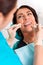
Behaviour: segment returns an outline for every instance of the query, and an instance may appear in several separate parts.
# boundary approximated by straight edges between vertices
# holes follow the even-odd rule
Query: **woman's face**
[[[27,8],[23,8],[19,9],[16,15],[17,19],[17,23],[21,23],[21,29],[23,32],[27,32],[32,31],[32,27],[35,23],[36,25],[36,22],[32,12]]]

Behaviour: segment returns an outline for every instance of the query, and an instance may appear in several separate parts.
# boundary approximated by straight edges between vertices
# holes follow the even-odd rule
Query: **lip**
[[[33,24],[30,22],[28,22],[23,25],[26,26]]]

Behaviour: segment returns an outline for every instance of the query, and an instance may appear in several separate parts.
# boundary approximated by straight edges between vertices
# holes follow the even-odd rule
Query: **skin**
[[[19,9],[16,16],[17,16],[17,23],[21,23],[21,30],[24,36],[24,41],[27,42],[33,42],[34,40],[34,34],[32,26],[33,26],[37,23],[36,22],[32,12],[27,8],[21,8],[23,9]],[[27,25],[25,24],[30,23]]]
[[[43,34],[43,28],[41,28],[41,25],[39,25],[39,31],[37,32],[37,37],[36,37],[36,34],[35,34],[35,29],[33,33],[33,29],[32,26],[34,26],[36,23],[35,19],[32,13],[29,9],[26,8],[19,9],[19,11],[17,12],[17,23],[21,23],[22,25],[21,25],[21,30],[24,36],[24,40],[25,42],[34,42],[35,44],[34,45],[35,45],[34,50],[36,51],[34,52],[34,65],[43,65],[43,46],[42,46],[43,35],[42,34]],[[28,22],[28,23],[32,23],[30,25],[24,26],[24,24],[26,24]],[[34,40],[35,37],[37,38],[37,40],[36,39]],[[29,12],[27,13],[27,12]],[[37,37],[38,37],[38,38]],[[35,41],[36,41],[36,42]]]
[[[12,21],[13,17],[14,14],[16,10],[16,5],[5,17],[1,11],[0,14],[0,30],[2,30],[4,28]]]
[[[33,29],[32,26],[34,26],[36,24],[36,22],[34,17],[31,11],[28,9],[26,8],[19,9],[19,11],[18,11],[16,16],[17,17],[17,24],[14,25],[9,29],[9,33],[10,33],[11,37],[8,41],[10,44],[11,48],[14,42],[12,43],[13,40],[17,29],[20,28],[24,36],[24,41],[27,42],[29,41],[29,42],[34,42],[34,34],[35,32],[33,32]],[[43,36],[42,35],[43,34],[43,28],[41,28],[41,26],[39,25],[39,30],[37,34],[37,36],[38,38],[37,41],[35,42],[35,44],[34,43],[35,47],[34,48],[35,51],[34,51],[34,65],[43,65],[43,46],[42,45]],[[25,24],[27,24],[27,21],[29,23],[31,22],[31,24],[30,25],[28,24],[28,25],[25,25]],[[20,27],[19,23],[21,24],[21,27]],[[27,13],[27,12],[29,12]],[[16,26],[15,25],[16,25]],[[18,26],[17,25],[18,25]],[[24,26],[25,25],[25,26]],[[14,33],[13,33],[14,32]],[[36,36],[35,37],[36,37]],[[40,51],[39,51],[40,50]]]
[[[23,32],[27,32],[32,30],[32,29],[31,25],[32,27],[35,23],[36,25],[35,19],[32,13],[29,9],[25,8],[21,8],[23,9],[19,9],[19,11],[17,13],[17,23],[21,23],[22,24],[21,29]],[[24,26],[26,23],[30,23],[30,25]]]
[[[11,38],[8,39],[8,43],[10,43],[10,46],[12,46],[14,42],[13,41],[16,34],[16,31],[17,29],[20,28],[24,36],[24,40],[23,40],[25,42],[28,43],[28,42],[31,43],[31,42],[35,42],[37,37],[41,38],[43,36],[41,35],[43,32],[40,33],[39,31],[38,34],[37,34],[38,36],[36,37],[36,32],[34,31],[37,29],[34,30],[32,26],[36,25],[36,22],[32,12],[28,8],[23,8],[18,10],[17,14],[16,14],[17,23],[15,25],[11,26],[11,28],[9,29],[9,32],[11,36]],[[21,28],[19,24],[21,24]],[[25,24],[29,23],[28,25]],[[38,40],[39,41],[40,39]],[[15,26],[16,25],[16,26]],[[18,25],[18,26],[17,25]],[[39,35],[38,35],[39,34]],[[40,35],[40,36],[39,35]]]

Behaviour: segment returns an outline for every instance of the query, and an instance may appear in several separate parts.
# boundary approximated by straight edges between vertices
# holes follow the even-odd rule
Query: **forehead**
[[[30,9],[26,8],[22,8],[17,11],[17,15],[21,14],[19,13],[31,12],[32,13]]]

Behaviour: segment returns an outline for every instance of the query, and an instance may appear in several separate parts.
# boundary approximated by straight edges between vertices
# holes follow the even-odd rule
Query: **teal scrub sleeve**
[[[15,52],[13,52],[13,51],[8,45],[5,38],[3,36],[1,32],[0,33],[0,65],[22,65],[22,64]]]

